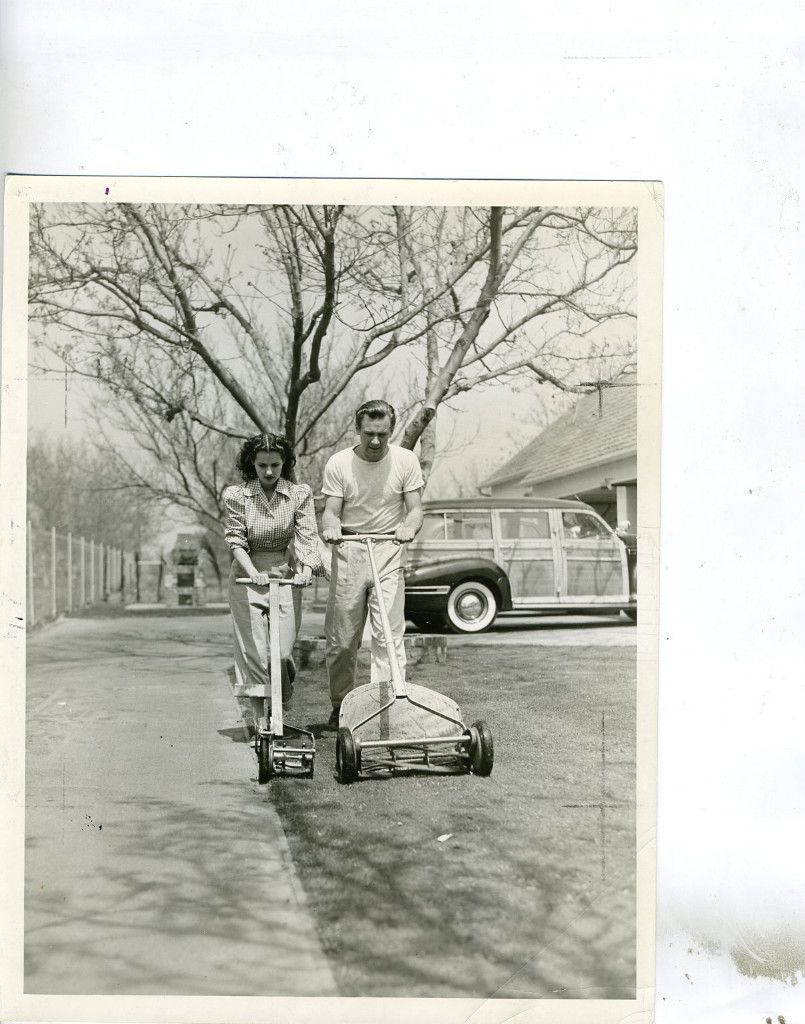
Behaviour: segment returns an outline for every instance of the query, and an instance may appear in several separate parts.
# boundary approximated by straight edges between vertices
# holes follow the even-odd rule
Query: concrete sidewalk
[[[258,995],[336,995],[337,991],[298,882],[279,819],[256,780],[256,762],[243,732],[225,673],[231,661],[229,617],[66,619],[29,638],[27,683],[25,989],[27,993]],[[310,787],[316,781],[296,779],[277,782]]]

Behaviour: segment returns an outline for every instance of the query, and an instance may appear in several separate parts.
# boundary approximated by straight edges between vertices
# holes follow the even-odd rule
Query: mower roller
[[[256,723],[254,745],[258,763],[258,783],[265,784],[276,774],[314,776],[315,738],[311,732],[285,722],[283,714],[279,626],[279,586],[293,586],[291,579],[271,578],[267,586],[269,603],[261,606],[262,613],[267,619],[268,642],[270,655],[269,668],[270,689],[264,700],[264,713]],[[248,578],[237,578],[237,583],[260,587]]]
[[[356,542],[365,544],[376,594],[391,678],[362,685],[348,693],[341,704],[336,745],[336,770],[340,783],[351,783],[363,774],[408,770],[441,773],[473,773],[487,777],[492,771],[494,754],[492,734],[486,722],[478,721],[467,727],[464,723],[459,707],[453,700],[425,686],[407,683],[402,674],[381,589],[381,581],[373,548],[375,543],[391,541],[393,534],[350,534],[343,537],[342,543]]]

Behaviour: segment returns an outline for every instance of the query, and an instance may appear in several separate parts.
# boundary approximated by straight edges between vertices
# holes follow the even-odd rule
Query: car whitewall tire
[[[479,633],[489,628],[497,615],[497,599],[493,591],[486,584],[472,580],[457,585],[449,594],[446,611],[447,621],[454,630],[464,633]]]

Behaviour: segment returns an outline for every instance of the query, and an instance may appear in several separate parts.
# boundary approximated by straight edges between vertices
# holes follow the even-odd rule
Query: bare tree
[[[633,210],[385,207],[46,205],[32,209],[30,301],[36,342],[58,356],[72,372],[97,379],[128,408],[126,425],[156,465],[165,425],[184,424],[171,435],[175,457],[169,469],[203,506],[216,487],[215,459],[198,459],[198,445],[213,449],[213,434],[235,441],[256,430],[282,429],[303,457],[312,459],[333,444],[333,419],[351,394],[366,390],[382,371],[392,393],[404,379],[410,386],[393,397],[403,405],[399,442],[412,449],[419,442],[426,472],[436,456],[435,416],[439,407],[471,389],[531,379],[567,391],[584,391],[610,384],[634,355],[634,258],[638,247]],[[199,480],[180,479],[201,472]]]
[[[114,471],[107,458],[86,442],[61,437],[55,442],[41,434],[29,440],[27,458],[27,515],[35,526],[82,534],[101,543],[138,548],[142,539],[148,537],[158,515],[158,506],[150,490],[133,493],[119,489],[114,479]]]
[[[38,335],[39,342],[56,353],[73,372],[100,380],[120,394],[125,391],[170,419],[179,414],[226,435],[243,438],[252,430],[283,429],[295,443],[303,394],[320,377],[321,347],[332,317],[336,284],[333,240],[339,208],[212,210],[193,207],[119,205],[110,207],[83,206],[35,208],[31,218],[31,299],[33,319],[47,329]],[[215,419],[205,399],[211,397],[221,419]],[[312,293],[318,301],[307,310],[304,299]],[[256,257],[262,265],[251,274]]]
[[[137,394],[121,390],[112,406],[102,398],[93,402],[88,412],[95,448],[107,460],[107,489],[143,497],[149,495],[164,506],[171,505],[181,509],[202,526],[213,531],[218,530],[223,508],[223,493],[227,486],[239,480],[235,459],[244,436],[230,436],[199,422],[197,418],[172,414],[160,415],[152,402]],[[307,439],[298,449],[298,478],[312,481],[320,479],[326,459],[337,446],[345,444],[352,427],[352,410],[364,397],[354,389],[347,391],[344,400],[327,411],[319,424],[319,434],[327,440],[315,446]],[[212,413],[220,413],[219,406],[211,405]]]
[[[584,392],[610,382],[635,358],[634,329],[612,338],[601,335],[601,327],[620,319],[634,320],[633,274],[622,270],[637,253],[636,225],[632,211],[565,210],[541,209],[505,212],[501,207],[485,211],[465,209],[460,222],[445,209],[427,211],[427,219],[408,210],[396,210],[399,237],[407,239],[401,257],[402,277],[416,283],[425,306],[426,368],[423,397],[407,425],[402,443],[412,448],[441,404],[462,393],[495,382],[512,382],[524,376],[566,391]]]

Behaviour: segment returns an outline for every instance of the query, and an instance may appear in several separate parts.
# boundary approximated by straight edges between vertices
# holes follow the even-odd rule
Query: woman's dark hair
[[[355,423],[356,431],[360,432],[363,418],[367,416],[371,419],[378,419],[388,416],[390,420],[390,430],[393,432],[396,422],[396,413],[393,407],[388,403],[382,400],[371,400],[365,402],[356,410],[355,417]]]
[[[291,447],[286,438],[280,434],[264,433],[251,436],[242,444],[236,463],[237,467],[245,481],[255,480],[257,476],[254,465],[255,459],[260,452],[277,452],[283,460],[281,476],[286,479],[291,479],[291,472],[296,460]]]

